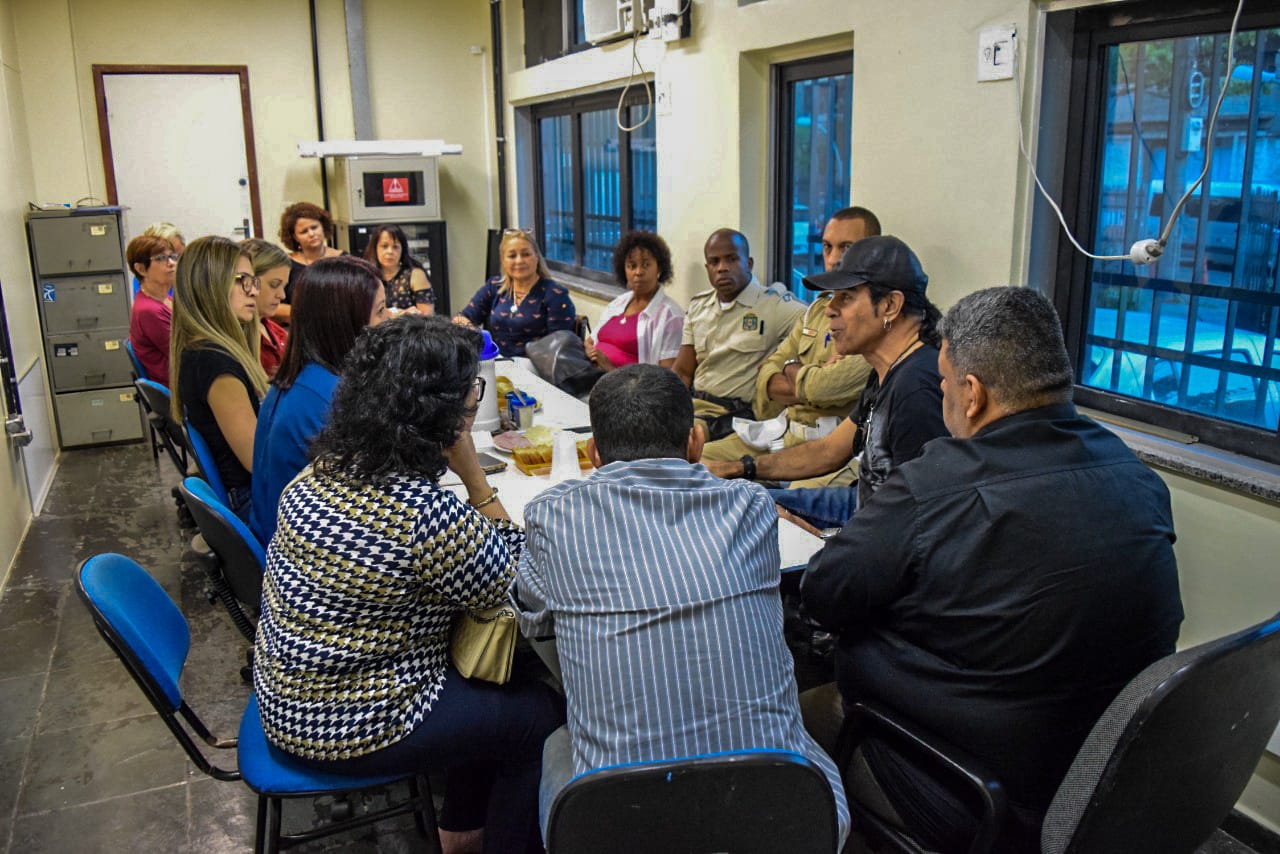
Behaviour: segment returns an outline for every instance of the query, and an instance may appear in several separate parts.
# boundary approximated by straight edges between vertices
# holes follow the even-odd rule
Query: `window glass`
[[[630,133],[631,213],[632,229],[657,232],[656,171],[656,154],[654,122],[651,118],[640,128]],[[634,127],[650,112],[646,104],[628,108],[627,126]]]
[[[1091,262],[1087,272],[1086,327],[1078,380],[1082,385],[1228,421],[1275,431],[1280,420],[1280,369],[1277,318],[1280,310],[1280,91],[1276,59],[1280,44],[1280,28],[1243,31],[1237,37],[1234,66],[1211,146],[1206,132],[1226,70],[1227,33],[1125,42],[1107,46],[1100,139],[1094,252],[1103,255],[1125,255],[1136,240],[1158,236],[1177,202],[1209,162],[1209,176],[1188,201],[1157,264],[1136,268],[1127,261]]]
[[[557,116],[539,120],[540,156],[539,188],[543,204],[543,214],[538,233],[546,258],[571,263],[575,260],[574,171],[572,167],[572,124],[570,116]]]
[[[531,110],[538,129],[534,159],[540,170],[535,180],[539,238],[545,243],[545,254],[553,269],[602,282],[613,282],[612,250],[624,232],[633,229],[656,230],[656,159],[655,130],[650,107],[644,102],[644,89],[637,89],[622,109],[623,122],[633,131],[621,130],[617,121],[618,92],[541,105]]]
[[[612,250],[621,235],[620,183],[618,150],[619,142],[619,130],[613,108],[583,113],[581,118],[582,134],[584,224],[585,228],[584,267],[605,271],[611,269]]]
[[[823,271],[821,234],[829,215],[850,204],[850,167],[852,88],[851,56],[846,56],[793,63],[782,68],[778,96],[780,129],[779,148],[786,165],[779,172],[776,207],[782,219],[777,233],[774,276],[803,298],[812,299],[814,293],[801,284],[804,276]]]

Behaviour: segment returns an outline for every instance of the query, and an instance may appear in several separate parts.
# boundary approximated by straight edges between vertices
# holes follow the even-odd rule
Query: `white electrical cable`
[[[1223,83],[1209,125],[1204,169],[1175,206],[1159,238],[1138,240],[1131,248],[1129,254],[1104,256],[1086,251],[1071,231],[1059,206],[1050,195],[1041,181],[1025,146],[1025,129],[1022,119],[1023,104],[1019,68],[1020,48],[1015,48],[1014,63],[1015,103],[1019,130],[1018,139],[1020,153],[1027,164],[1036,185],[1045,200],[1055,212],[1068,239],[1078,252],[1091,259],[1103,261],[1130,261],[1137,265],[1153,263],[1163,252],[1174,224],[1187,200],[1202,183],[1210,168],[1215,127],[1233,71],[1235,37],[1245,0],[1239,0],[1229,35],[1227,59]],[[1133,120],[1136,129],[1141,119],[1135,113]]]
[[[615,113],[615,122],[620,131],[632,132],[645,126],[652,118],[654,105],[653,92],[648,80],[642,76],[646,73],[639,61],[637,53],[637,45],[640,35],[638,31],[632,35],[631,68],[627,82],[619,97],[618,103]],[[624,125],[622,115],[625,100],[627,93],[633,85],[637,67],[640,72],[647,97],[647,106],[643,118],[633,126]]]
[[[1166,245],[1175,221],[1188,199],[1201,185],[1207,175],[1211,165],[1215,125],[1225,98],[1226,93],[1234,72],[1233,68],[1235,40],[1245,0],[1240,0],[1231,27],[1228,44],[1228,52],[1223,83],[1208,127],[1206,152],[1204,160],[1204,167],[1198,178],[1186,192],[1176,205],[1158,241],[1162,248]],[[1254,62],[1260,59],[1260,42],[1254,50],[1259,53]]]

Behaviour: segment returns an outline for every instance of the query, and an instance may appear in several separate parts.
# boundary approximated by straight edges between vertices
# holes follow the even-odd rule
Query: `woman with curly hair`
[[[483,382],[477,375],[480,335],[440,318],[408,315],[364,331],[350,354],[334,397],[330,420],[313,444],[314,463],[286,488],[279,502],[279,523],[269,549],[255,650],[254,681],[266,735],[275,746],[319,769],[364,775],[425,773],[429,768],[448,768],[445,803],[439,822],[445,852],[471,850],[482,831],[484,852],[541,851],[537,803],[543,740],[563,722],[563,708],[549,687],[518,672],[503,686],[463,678],[449,660],[449,631],[458,614],[502,604],[524,547],[524,533],[513,523],[481,470],[470,433]],[[448,469],[459,477],[468,496],[466,502],[438,484]]]
[[[323,258],[336,257],[343,253],[328,245],[334,234],[334,222],[328,211],[310,202],[297,202],[286,208],[281,217],[279,236],[281,242],[288,251],[291,267],[284,298],[276,317],[279,322],[287,324],[291,322],[293,291],[299,278],[309,265]]]
[[[218,235],[199,238],[186,247],[177,266],[174,286],[170,351],[172,417],[179,423],[185,418],[208,443],[232,510],[244,520],[248,520],[254,434],[259,403],[267,388],[267,379],[259,360],[260,337],[256,304],[259,282],[249,259],[235,242]]]
[[[362,329],[388,319],[383,288],[375,269],[367,261],[349,256],[318,260],[301,279],[294,295],[300,310],[291,328],[281,364],[261,408],[254,439],[254,470],[250,527],[261,543],[267,544],[275,532],[277,504],[284,487],[307,465],[309,445],[325,424],[341,367]]]
[[[396,224],[385,224],[374,227],[364,254],[365,259],[379,268],[385,289],[388,309],[393,317],[404,311],[413,310],[420,314],[429,315],[433,313],[435,301],[434,291],[421,264],[408,251],[407,238],[403,230]]]
[[[598,367],[606,372],[625,365],[639,363],[655,364],[669,368],[673,365],[681,344],[684,314],[680,306],[663,291],[661,286],[671,280],[673,271],[671,253],[665,241],[659,235],[646,231],[630,231],[623,236],[613,251],[613,270],[618,284],[629,289],[606,306],[599,319],[599,328],[595,339],[588,337],[585,343],[587,355]]]

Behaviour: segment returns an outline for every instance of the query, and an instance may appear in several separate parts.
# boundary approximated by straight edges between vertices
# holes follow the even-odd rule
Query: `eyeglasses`
[[[522,236],[530,238],[534,238],[534,232],[532,228],[505,228],[502,232],[503,237],[512,236]]]
[[[150,261],[153,262],[170,262],[177,263],[180,256],[176,253],[167,253],[154,256],[151,256]]]
[[[250,273],[237,273],[234,278],[234,282],[238,285],[247,296],[254,296],[259,290],[261,281],[259,277]]]
[[[485,377],[477,376],[473,382],[476,394],[476,400],[483,398],[486,387],[486,382]]]

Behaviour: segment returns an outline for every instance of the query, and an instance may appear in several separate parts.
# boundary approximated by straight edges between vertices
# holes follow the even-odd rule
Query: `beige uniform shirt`
[[[734,398],[750,402],[754,395],[757,368],[788,335],[796,321],[804,312],[806,306],[789,293],[782,295],[767,290],[754,278],[739,294],[727,309],[722,308],[715,290],[702,291],[691,299],[686,315],[682,343],[694,346],[697,362],[694,378],[694,389],[714,396]]]
[[[830,294],[816,300],[778,348],[762,365],[757,376],[754,407],[756,416],[761,419],[773,418],[783,409],[782,405],[769,399],[767,388],[770,378],[783,370],[784,363],[797,359],[802,363],[796,378],[796,397],[802,401],[786,407],[789,419],[814,427],[819,417],[830,416],[841,418],[848,416],[860,396],[870,374],[870,366],[862,356],[850,355],[828,364],[835,353],[835,348],[830,336],[830,322],[825,312],[831,300]]]

